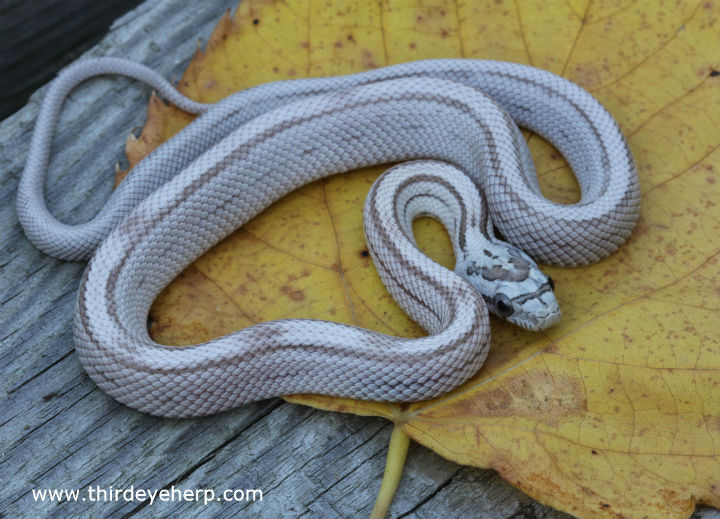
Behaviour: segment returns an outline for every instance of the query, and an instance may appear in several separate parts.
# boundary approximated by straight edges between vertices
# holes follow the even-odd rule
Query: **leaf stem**
[[[400,481],[402,474],[410,442],[410,438],[405,434],[400,425],[395,424],[391,435],[389,444],[384,474],[380,489],[374,506],[369,519],[382,519],[386,516]]]

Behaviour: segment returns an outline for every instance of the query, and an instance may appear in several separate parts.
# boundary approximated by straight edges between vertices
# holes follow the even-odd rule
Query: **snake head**
[[[495,239],[491,241],[485,240],[476,246],[470,247],[468,252],[456,265],[455,272],[470,282],[483,296],[490,311],[514,324],[529,330],[539,330],[547,328],[559,320],[561,313],[554,291],[554,282],[550,277],[544,274],[530,257],[518,248],[504,241]]]

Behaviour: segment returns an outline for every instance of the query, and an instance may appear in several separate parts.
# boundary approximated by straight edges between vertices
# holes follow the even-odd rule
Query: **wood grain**
[[[142,2],[138,0],[105,0],[101,3],[94,0],[34,0],[30,2],[22,0],[3,0],[0,4],[0,46],[0,91],[4,92],[0,99],[0,118],[4,118],[23,106],[32,92],[51,79],[59,69],[71,62],[103,37],[113,20]]]

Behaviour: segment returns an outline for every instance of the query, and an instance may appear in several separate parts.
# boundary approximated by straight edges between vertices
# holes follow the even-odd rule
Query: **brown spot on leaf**
[[[487,409],[490,411],[503,411],[508,409],[512,402],[512,397],[509,392],[503,389],[497,389],[489,392],[485,400]]]
[[[564,416],[582,414],[586,409],[586,400],[582,384],[578,380],[562,375],[551,376],[547,371],[533,371],[515,374],[502,380],[502,387],[477,393],[473,399],[455,399],[441,410],[434,409],[422,414],[424,419],[448,419],[459,416],[466,418],[478,417],[521,416],[532,417],[553,426]]]
[[[706,416],[704,419],[706,427],[710,430],[717,431],[715,432],[720,432],[720,416]]]
[[[297,302],[302,301],[306,298],[305,293],[301,290],[294,289],[287,285],[283,285],[280,289],[282,293],[289,297],[292,300]]]

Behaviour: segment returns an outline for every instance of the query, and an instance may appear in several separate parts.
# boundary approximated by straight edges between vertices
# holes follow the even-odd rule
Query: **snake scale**
[[[79,289],[73,335],[80,361],[97,385],[122,403],[152,414],[174,417],[205,415],[268,397],[305,392],[383,401],[405,401],[431,398],[453,389],[477,372],[487,355],[490,339],[488,309],[525,328],[540,329],[556,322],[560,314],[551,279],[540,272],[535,261],[572,267],[596,262],[615,251],[629,236],[639,215],[639,186],[633,157],[614,119],[588,92],[561,77],[530,66],[495,61],[455,59],[417,61],[345,76],[274,82],[238,92],[211,106],[189,101],[153,70],[120,58],[97,58],[80,61],[64,70],[51,85],[42,104],[18,194],[17,212],[28,239],[48,254],[68,260],[90,259]],[[400,161],[374,183],[365,205],[365,231],[376,268],[394,299],[429,335],[413,340],[322,320],[288,319],[261,323],[206,343],[180,348],[156,344],[147,332],[147,315],[154,298],[187,264],[282,196],[311,181],[356,168]],[[63,101],[77,83],[101,74],[120,74],[148,82],[173,104],[201,116],[139,163],[93,220],[73,227],[57,221],[46,208],[43,191],[52,138]],[[571,165],[582,191],[580,202],[566,206],[543,198],[528,149],[516,124],[540,134],[555,145]],[[412,237],[412,219],[427,214],[443,222],[452,239],[457,264],[453,273],[421,254]],[[494,227],[513,245],[495,238]]]

